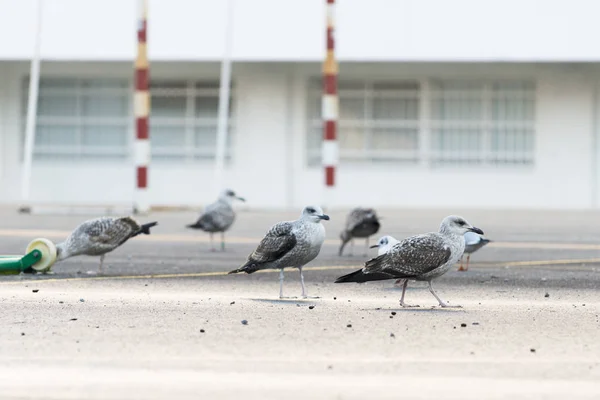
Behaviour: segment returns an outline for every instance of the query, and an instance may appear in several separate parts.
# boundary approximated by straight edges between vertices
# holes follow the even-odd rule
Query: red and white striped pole
[[[323,66],[323,94],[322,103],[323,135],[322,160],[325,172],[325,196],[327,202],[331,202],[331,194],[335,185],[336,167],[338,163],[339,153],[337,138],[337,127],[339,103],[337,85],[338,66],[335,56],[334,21],[334,14],[335,0],[326,0],[326,44],[327,48],[325,60]]]
[[[150,109],[149,76],[149,65],[147,53],[147,0],[139,0],[139,17],[137,31],[137,55],[135,63],[135,82],[134,111],[136,123],[136,134],[134,150],[134,154],[136,170],[136,186],[134,198],[134,213],[144,213],[148,212],[150,208],[147,191],[148,183],[148,168],[150,161],[149,113]]]

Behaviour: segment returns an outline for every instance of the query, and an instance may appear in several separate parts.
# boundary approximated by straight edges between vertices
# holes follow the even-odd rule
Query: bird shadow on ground
[[[362,311],[378,311],[387,313],[394,312],[398,313],[405,312],[462,312],[467,311],[463,308],[444,308],[437,306],[422,306],[420,307],[394,308],[369,308],[359,309]]]
[[[279,299],[257,298],[247,298],[246,300],[254,301],[258,302],[274,304],[285,304],[289,305],[304,304],[310,305],[313,301],[319,299],[311,298],[304,299],[302,298],[289,298]]]

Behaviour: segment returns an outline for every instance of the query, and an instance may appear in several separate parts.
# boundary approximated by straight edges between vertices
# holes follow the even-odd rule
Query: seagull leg
[[[306,291],[305,287],[303,274],[302,269],[302,267],[299,267],[300,278],[302,290],[302,298],[307,298]]]
[[[467,257],[467,259],[465,271],[467,271],[469,267],[470,257],[470,253]]]
[[[367,236],[366,240],[365,251],[363,255],[365,257],[367,257],[369,248],[369,237]]]
[[[461,255],[461,263],[459,268],[458,271],[465,271],[467,270],[463,268],[463,261],[464,253],[462,257]]]
[[[213,238],[213,234],[212,232],[208,235],[210,235],[210,239],[211,249],[212,252],[216,251],[215,246],[214,248]]]
[[[438,301],[440,306],[444,308],[462,308],[462,306],[458,305],[449,305],[442,300],[438,296],[433,289],[431,279],[429,282],[429,289],[430,291]]]
[[[418,305],[409,305],[405,303],[404,302],[405,292],[407,287],[408,281],[408,279],[403,279],[403,288],[402,295],[400,301],[400,305],[405,308],[417,307],[421,307]],[[402,279],[399,279],[399,281],[402,281]]]
[[[402,283],[406,280],[401,278],[399,279],[397,279],[394,283],[394,285],[399,285],[404,284]]]
[[[283,290],[284,272],[284,268],[280,269],[279,279],[280,285],[280,289],[279,298],[281,299],[285,298],[283,296]]]
[[[224,251],[225,251],[225,243],[224,232],[221,232],[221,250]]]
[[[354,239],[351,239],[350,242],[351,245],[349,256],[353,256],[354,252]]]

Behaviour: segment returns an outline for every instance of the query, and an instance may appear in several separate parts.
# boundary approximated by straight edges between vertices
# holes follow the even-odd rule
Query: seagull
[[[331,219],[328,215],[324,214],[322,209],[317,206],[308,206],[303,209],[300,218],[294,221],[279,222],[271,227],[257,247],[248,257],[245,263],[239,268],[228,273],[231,274],[243,272],[250,274],[262,269],[279,269],[280,292],[279,296],[283,299],[284,268],[291,267],[299,269],[303,298],[307,298],[302,268],[318,256],[325,237],[325,229],[321,221]]]
[[[473,232],[467,232],[464,234],[465,242],[465,248],[464,252],[468,255],[467,258],[466,268],[463,268],[463,260],[464,254],[460,258],[461,264],[458,271],[468,271],[468,268],[470,259],[470,255],[492,241],[479,235]]]
[[[370,248],[378,248],[378,255],[381,255],[386,253],[396,244],[400,242],[395,238],[389,235],[385,235],[387,236],[383,236],[378,240],[377,244],[370,246]]]
[[[404,303],[405,291],[409,280],[427,281],[429,285],[429,290],[438,301],[441,307],[461,307],[459,306],[450,306],[437,296],[432,286],[432,280],[445,274],[461,257],[465,246],[464,233],[470,231],[483,235],[482,230],[473,226],[460,216],[450,215],[443,219],[438,232],[432,232],[409,237],[392,246],[389,251],[366,262],[364,268],[338,278],[334,283],[359,282],[364,282],[372,280],[399,279],[404,279],[402,295],[400,302],[401,307],[412,307]]]
[[[387,235],[382,237],[381,237],[376,245],[370,246],[370,248],[378,248],[378,256],[382,255],[388,252],[395,244],[400,243],[397,239],[391,236]],[[402,284],[405,280],[404,278],[400,278],[395,281],[394,285]]]
[[[374,209],[370,208],[362,208],[358,207],[351,210],[346,219],[346,225],[340,236],[342,242],[339,251],[339,255],[342,255],[345,246],[350,240],[351,246],[351,255],[353,252],[354,243],[353,238],[366,238],[366,244],[364,256],[367,256],[367,249],[369,246],[369,236],[370,236],[378,232],[380,228],[380,223],[378,218]]]
[[[235,199],[245,202],[244,198],[237,196],[235,192],[229,189],[225,189],[220,195],[217,201],[207,206],[194,224],[190,224],[185,227],[195,229],[199,229],[210,233],[211,251],[216,251],[213,242],[213,233],[217,232],[221,232],[221,250],[225,251],[225,245],[224,232],[231,227],[235,219],[235,213],[231,205]]]
[[[100,256],[100,264],[97,273],[101,275],[105,254],[114,250],[123,244],[128,240],[140,234],[150,235],[150,228],[157,225],[157,222],[152,222],[140,225],[137,221],[130,217],[101,217],[86,221],[81,224],[69,235],[65,241],[56,245],[57,253],[57,261],[61,261],[71,257],[81,255],[96,256]]]

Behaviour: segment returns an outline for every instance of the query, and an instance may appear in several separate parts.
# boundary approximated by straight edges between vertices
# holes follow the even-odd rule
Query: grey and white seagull
[[[366,262],[365,267],[349,274],[338,278],[334,283],[359,282],[365,282],[374,280],[397,279],[404,279],[402,295],[400,302],[401,307],[411,307],[403,302],[408,280],[427,281],[429,285],[429,290],[438,301],[441,307],[461,307],[448,305],[436,294],[432,286],[432,281],[446,273],[460,258],[464,251],[465,244],[464,233],[470,231],[483,235],[482,230],[471,225],[462,217],[451,215],[443,219],[438,232],[425,233],[406,238],[393,246],[389,251]]]
[[[81,224],[69,235],[65,241],[56,245],[57,253],[57,261],[61,261],[74,256],[84,255],[91,256],[100,256],[100,263],[97,274],[102,274],[103,262],[106,254],[116,249],[130,239],[140,234],[150,234],[150,228],[157,225],[157,221],[144,224],[140,224],[131,217],[101,217],[86,221]]]
[[[204,211],[194,224],[190,224],[185,227],[195,229],[199,229],[210,234],[211,251],[215,251],[213,240],[213,235],[216,231],[221,233],[221,250],[225,251],[225,243],[224,232],[230,228],[235,220],[236,213],[233,209],[232,204],[234,200],[239,200],[245,202],[244,198],[237,196],[233,190],[225,189],[220,195],[217,201],[206,206]]]
[[[255,250],[249,255],[245,263],[239,268],[228,273],[231,274],[243,272],[250,274],[259,270],[270,269],[279,269],[280,291],[279,297],[283,299],[284,268],[290,267],[299,269],[303,298],[307,297],[302,269],[307,264],[316,258],[319,253],[325,238],[325,229],[321,221],[330,219],[319,206],[308,206],[303,209],[300,218],[294,221],[279,222],[270,228]]]
[[[396,244],[400,242],[395,238],[394,237],[389,235],[384,235],[386,236],[382,236],[378,241],[377,244],[370,246],[370,248],[377,248],[378,250],[378,255],[381,255],[386,253]]]
[[[460,260],[461,262],[460,266],[458,271],[468,271],[470,259],[471,254],[475,252],[492,241],[473,232],[467,232],[464,234],[465,242],[465,248],[464,253]],[[466,268],[463,268],[463,260],[464,254],[467,254],[467,259]]]
[[[353,253],[354,243],[353,238],[366,238],[366,243],[364,255],[366,257],[369,246],[369,237],[377,233],[381,226],[377,215],[374,209],[370,208],[362,208],[358,207],[351,210],[347,217],[344,229],[340,234],[340,238],[342,241],[339,251],[339,255],[342,256],[345,245],[349,242],[351,243],[351,256]]]

